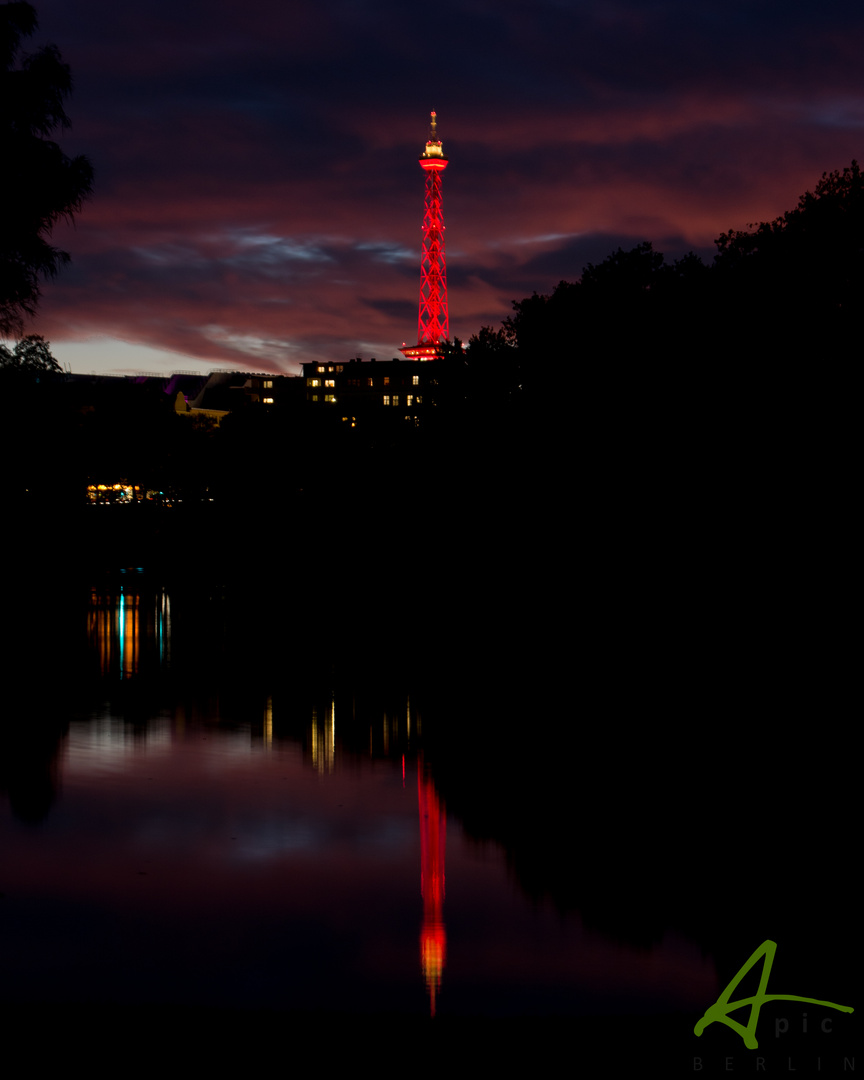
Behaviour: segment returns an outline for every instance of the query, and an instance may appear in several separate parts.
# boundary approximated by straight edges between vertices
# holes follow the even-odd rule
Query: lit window
[[[263,403],[267,404],[271,404],[274,403],[274,399],[271,397],[267,397],[263,398]]]
[[[343,365],[336,365],[335,369],[336,373],[341,373],[343,369]]]
[[[422,396],[418,395],[416,397],[416,404],[420,405],[421,403],[422,405]]]
[[[409,407],[413,406],[412,405],[413,400],[413,396],[409,394],[409,395],[406,396],[406,405]]]
[[[321,380],[314,378],[307,379],[307,386],[317,387],[321,385]]]
[[[385,386],[389,385],[390,381],[390,377],[386,376],[384,378],[384,384]]]
[[[372,379],[371,377],[367,379],[367,382],[369,387],[373,387],[374,383],[373,377]]]
[[[333,394],[326,394],[324,397],[324,401],[334,403],[336,402],[336,396]]]
[[[326,379],[324,383],[325,387],[335,388],[335,380],[331,379]]]
[[[394,406],[398,406],[399,402],[399,396],[397,395],[393,395],[392,399],[392,403]]]
[[[386,407],[390,405],[390,397],[388,394],[384,394],[386,395],[383,395],[383,403]]]
[[[263,388],[265,388],[269,389],[273,387],[273,381],[268,379],[263,381]]]
[[[313,394],[311,397],[312,402],[317,402],[319,399],[317,394]]]
[[[412,377],[412,385],[417,386],[419,385],[419,376],[416,375]]]
[[[329,372],[333,372],[334,369],[332,364],[327,367],[327,371]]]
[[[317,368],[318,373],[322,373],[325,371],[325,367],[321,365],[320,364]]]

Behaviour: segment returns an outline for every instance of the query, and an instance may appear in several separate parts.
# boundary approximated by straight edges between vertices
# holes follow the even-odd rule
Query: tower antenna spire
[[[442,354],[441,345],[449,339],[449,320],[446,277],[446,267],[442,202],[442,174],[449,162],[444,156],[442,144],[437,134],[437,113],[433,110],[430,117],[429,138],[419,159],[419,164],[426,174],[425,210],[422,228],[421,267],[421,278],[418,321],[418,342],[416,346],[403,346],[400,350],[407,359],[432,360]]]

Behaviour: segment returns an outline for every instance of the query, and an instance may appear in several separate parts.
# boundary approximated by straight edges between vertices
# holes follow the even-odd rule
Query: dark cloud
[[[423,175],[415,163],[425,140],[429,108],[436,108],[450,166],[444,179],[451,331],[462,338],[509,315],[512,300],[550,288],[616,249],[650,239],[672,259],[692,249],[709,258],[718,233],[778,215],[820,176],[860,155],[864,105],[860,60],[864,14],[853,2],[783,4],[769,0],[533,0],[442,0],[431,10],[390,0],[331,0],[326,4],[261,0],[157,0],[137,9],[100,0],[41,0],[39,41],[54,40],[72,67],[76,83],[64,149],[90,155],[97,169],[96,192],[74,230],[59,229],[55,242],[73,252],[74,266],[47,287],[38,329],[56,342],[100,334],[242,366],[294,369],[302,358],[355,356],[361,347],[385,356],[416,332]]]

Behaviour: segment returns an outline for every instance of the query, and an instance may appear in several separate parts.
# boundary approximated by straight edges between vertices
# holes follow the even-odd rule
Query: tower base
[[[440,344],[426,342],[411,346],[404,345],[398,351],[407,359],[425,361],[433,360],[440,358],[443,354],[442,348]]]

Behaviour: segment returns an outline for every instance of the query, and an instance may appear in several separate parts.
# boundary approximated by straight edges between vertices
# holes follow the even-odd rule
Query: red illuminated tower
[[[416,346],[404,346],[399,350],[407,359],[431,360],[440,355],[440,344],[448,340],[449,330],[443,214],[442,209],[442,174],[448,163],[444,155],[441,141],[437,139],[436,112],[432,110],[429,140],[419,161],[426,174],[425,214],[422,229],[421,279],[418,326],[418,342]]]

